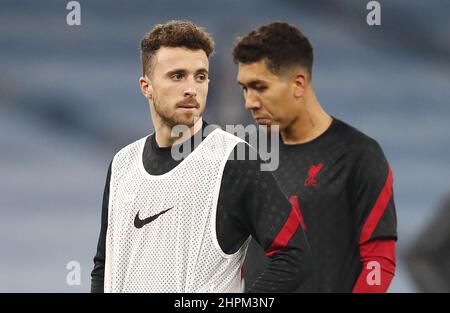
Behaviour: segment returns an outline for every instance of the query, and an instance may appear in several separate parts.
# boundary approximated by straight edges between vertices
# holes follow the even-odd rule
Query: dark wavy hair
[[[283,22],[273,22],[262,26],[252,31],[244,37],[239,37],[233,51],[233,56],[235,64],[242,63],[247,64],[267,60],[268,68],[275,74],[279,74],[281,70],[293,65],[299,65],[306,69],[311,77],[312,72],[313,58],[313,48],[308,38],[296,27],[290,24]]]

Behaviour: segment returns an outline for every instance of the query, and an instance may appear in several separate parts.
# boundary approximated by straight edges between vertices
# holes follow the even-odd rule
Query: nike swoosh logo
[[[134,220],[134,226],[139,229],[140,228],[153,221],[159,217],[161,215],[172,209],[173,207],[170,208],[165,210],[155,215],[148,217],[144,219],[143,220],[139,218],[139,210],[137,213]]]

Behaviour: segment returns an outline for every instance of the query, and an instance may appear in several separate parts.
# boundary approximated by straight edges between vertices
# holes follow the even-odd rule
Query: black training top
[[[300,211],[303,219],[303,225],[313,256],[313,273],[298,291],[317,292],[351,292],[362,268],[360,257],[359,245],[377,238],[396,239],[396,215],[392,189],[392,173],[382,150],[376,141],[340,120],[334,118],[329,128],[317,138],[304,144],[286,145],[280,139],[279,167],[274,173],[283,191]],[[251,242],[244,265],[244,274],[247,286],[251,285],[268,261],[258,243]]]

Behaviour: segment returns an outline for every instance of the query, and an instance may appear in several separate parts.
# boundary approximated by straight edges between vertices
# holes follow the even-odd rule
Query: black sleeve
[[[94,267],[91,273],[91,293],[100,293],[104,292],[104,278],[105,260],[106,236],[108,221],[108,211],[109,193],[109,189],[111,173],[111,162],[109,166],[105,186],[103,196],[103,200],[101,218],[101,226],[100,233],[97,246],[97,251],[94,257]]]
[[[381,148],[376,141],[372,139],[362,145],[350,176],[350,188],[349,192],[351,204],[355,218],[356,227],[358,238],[360,244],[376,239],[384,238],[397,239],[397,229],[396,215],[393,192],[393,174],[389,165]]]
[[[219,243],[226,253],[235,252],[238,246],[250,235],[262,246],[270,258],[268,265],[262,272],[252,285],[245,289],[249,292],[290,292],[295,291],[308,275],[311,267],[311,258],[309,246],[304,233],[299,224],[298,216],[281,190],[271,172],[261,171],[262,162],[260,158],[254,160],[247,158],[243,160],[237,160],[235,156],[233,160],[228,160],[224,170],[221,191],[219,197],[217,220],[217,230]],[[250,147],[243,143],[236,147],[234,153],[244,145],[248,157]]]

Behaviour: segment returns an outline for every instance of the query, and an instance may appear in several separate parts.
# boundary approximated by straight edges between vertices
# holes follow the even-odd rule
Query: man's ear
[[[148,99],[151,99],[153,93],[153,89],[150,80],[146,74],[145,76],[141,76],[139,79],[139,83],[142,94]]]
[[[298,72],[294,73],[293,80],[293,85],[294,97],[298,98],[302,98],[304,95],[307,87],[308,81],[308,79],[305,72],[301,71],[296,71]]]

